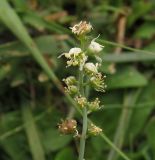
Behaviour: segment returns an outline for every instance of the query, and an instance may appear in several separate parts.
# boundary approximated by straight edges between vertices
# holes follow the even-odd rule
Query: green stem
[[[82,133],[80,141],[80,145],[79,156],[79,160],[84,160],[85,145],[86,141],[87,127],[87,111],[86,107],[84,107],[83,112],[83,126]]]
[[[83,119],[82,136],[81,134],[80,144],[79,155],[79,160],[83,160],[84,159],[85,147],[86,140],[87,128],[87,110],[86,105],[83,109],[82,113]],[[82,96],[84,96],[85,92],[84,94],[83,79],[83,71],[80,71],[79,74],[79,90]]]

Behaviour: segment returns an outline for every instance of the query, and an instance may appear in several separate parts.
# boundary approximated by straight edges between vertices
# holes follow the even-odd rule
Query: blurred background
[[[77,159],[77,150],[79,141],[71,136],[60,135],[57,129],[57,124],[68,115],[72,115],[78,122],[79,127],[81,124],[81,116],[72,109],[73,107],[63,95],[58,88],[58,83],[53,82],[54,78],[53,71],[59,80],[70,75],[75,74],[75,70],[65,67],[66,63],[64,59],[57,59],[58,55],[68,50],[72,47],[79,45],[69,29],[69,27],[82,20],[87,20],[93,25],[94,29],[92,33],[93,37],[100,35],[98,42],[105,46],[101,54],[103,61],[101,70],[107,77],[106,79],[107,89],[105,93],[98,93],[90,90],[90,97],[99,97],[104,108],[98,112],[93,113],[89,116],[97,125],[101,127],[108,138],[132,160],[155,160],[155,56],[155,0],[149,0],[70,0],[0,0],[0,160],[73,160]],[[119,154],[100,137],[88,137],[86,148],[86,160],[124,160]],[[49,78],[45,72],[52,73]],[[50,67],[50,72],[47,68]]]

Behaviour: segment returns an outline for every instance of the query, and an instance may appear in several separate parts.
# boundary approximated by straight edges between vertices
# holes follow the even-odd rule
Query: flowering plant
[[[85,143],[87,135],[87,132],[92,135],[97,135],[101,133],[102,129],[98,127],[91,123],[88,127],[88,124],[87,119],[88,113],[95,111],[100,109],[100,102],[99,98],[95,98],[93,101],[89,101],[87,96],[86,93],[86,86],[90,86],[95,89],[94,90],[102,92],[104,92],[106,86],[104,82],[105,76],[104,77],[100,71],[99,73],[99,68],[101,65],[102,61],[99,55],[99,52],[101,52],[104,46],[103,46],[96,42],[96,40],[98,37],[93,39],[89,43],[89,40],[87,34],[91,32],[93,28],[91,24],[86,22],[87,21],[81,21],[81,22],[77,24],[70,28],[75,35],[76,37],[80,42],[80,48],[75,47],[70,49],[69,52],[62,53],[59,57],[59,58],[63,56],[67,59],[67,66],[65,67],[72,67],[70,66],[76,67],[78,68],[79,76],[78,80],[75,76],[70,76],[64,79],[63,80],[66,86],[65,91],[72,96],[78,106],[81,110],[83,114],[83,121],[82,134],[79,134],[77,129],[77,125],[76,121],[72,119],[70,120],[68,119],[59,124],[59,129],[61,133],[68,134],[72,133],[79,137],[80,137],[79,159],[80,160],[84,160]],[[94,57],[96,63],[91,62],[89,56]]]

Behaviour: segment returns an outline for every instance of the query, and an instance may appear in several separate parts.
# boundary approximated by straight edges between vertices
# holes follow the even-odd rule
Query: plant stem
[[[87,127],[87,110],[86,105],[83,109],[83,114],[82,112],[83,120],[82,134],[81,136],[80,143],[79,156],[79,160],[84,160],[85,146],[86,141]],[[85,92],[84,94],[83,79],[83,71],[80,71],[79,74],[79,90],[82,96],[84,96]]]

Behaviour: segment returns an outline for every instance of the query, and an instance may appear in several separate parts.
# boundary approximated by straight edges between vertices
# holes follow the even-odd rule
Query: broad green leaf
[[[125,67],[121,68],[120,67],[117,71],[116,69],[116,73],[111,75],[108,75],[106,79],[106,84],[108,89],[124,88],[139,87],[145,86],[147,83],[147,79],[139,72],[135,69],[131,67]]]
[[[27,5],[25,0],[11,0],[11,1],[14,5],[17,10],[21,11],[25,11],[27,9]]]
[[[63,149],[59,152],[58,153],[56,156],[54,160],[72,160],[76,159],[75,156],[76,158],[74,151],[73,153],[73,149],[69,148],[65,148]]]
[[[149,22],[147,22],[145,23],[138,28],[134,35],[134,37],[139,38],[149,39],[150,38],[154,35],[155,35],[155,28],[154,30],[155,26],[155,23],[151,22],[153,23]]]
[[[17,134],[7,138],[7,139],[4,140],[0,142],[0,145],[10,158],[8,159],[15,160],[21,160],[21,159],[25,160],[29,158],[28,153],[27,143],[26,145],[25,142],[25,136],[24,138],[23,133],[21,134],[22,133],[17,133]]]
[[[10,158],[12,160],[19,160],[24,159],[24,160],[28,158],[27,153],[25,141],[25,137],[23,136],[23,132],[17,133],[12,136],[5,138],[6,134],[7,133],[11,130],[20,125],[21,125],[21,117],[19,112],[8,112],[10,113],[6,113],[2,115],[1,114],[0,129],[0,145]]]
[[[43,144],[46,152],[48,153],[52,151],[56,151],[66,146],[71,141],[72,137],[70,136],[65,135],[61,135],[60,132],[59,133],[57,129],[50,128],[52,129],[49,129],[43,132],[42,134]]]
[[[41,140],[39,135],[39,131],[37,129],[34,119],[32,112],[30,108],[30,104],[26,102],[22,102],[24,103],[22,107],[22,113],[24,125],[26,133],[30,148],[31,153],[34,160],[45,160],[45,154],[43,149]],[[28,104],[25,104],[26,103]]]
[[[131,4],[133,5],[132,8],[132,14],[129,15],[128,20],[128,24],[129,26],[133,25],[133,24],[136,20],[144,15],[148,12],[152,10],[153,8],[152,2],[151,4],[148,0],[148,2],[144,1],[135,1]]]

